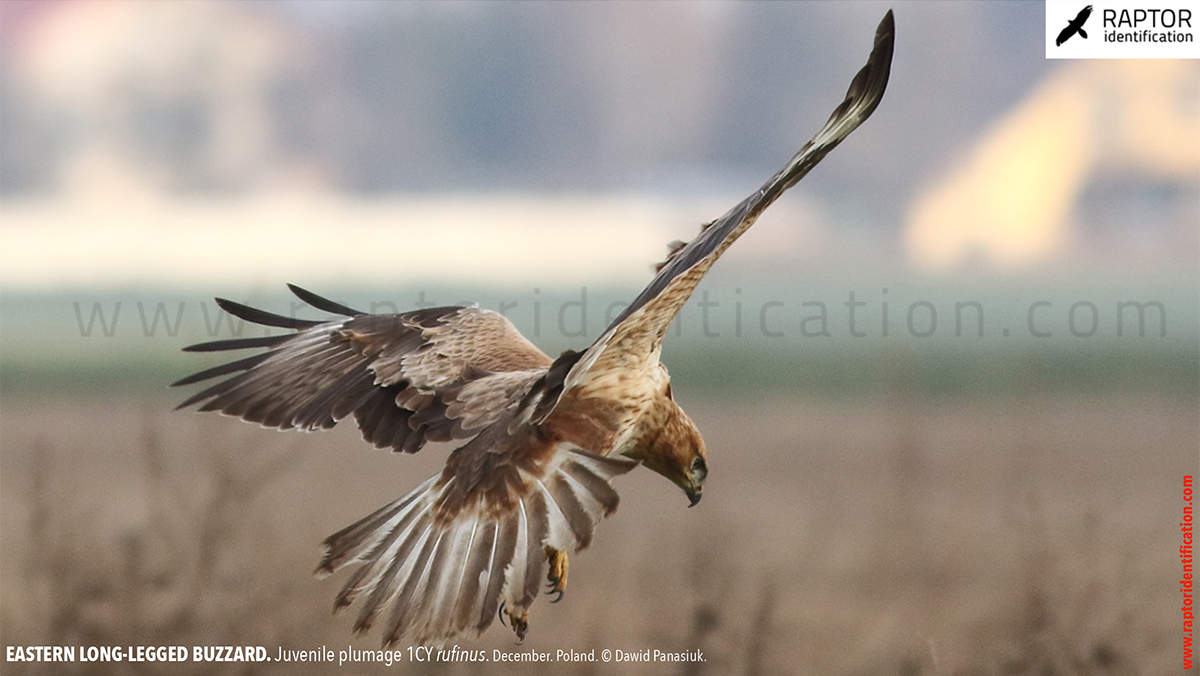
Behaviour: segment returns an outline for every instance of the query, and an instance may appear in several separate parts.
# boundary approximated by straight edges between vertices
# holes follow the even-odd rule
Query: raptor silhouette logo
[[[1068,24],[1058,35],[1056,39],[1056,46],[1060,46],[1067,41],[1077,33],[1083,38],[1087,39],[1087,34],[1083,27],[1093,11],[1093,5],[1087,5]]]

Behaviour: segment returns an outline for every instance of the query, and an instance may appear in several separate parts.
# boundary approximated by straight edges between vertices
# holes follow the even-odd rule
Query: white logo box
[[[1200,0],[1045,0],[1046,41],[1046,59],[1095,59],[1200,58]],[[1071,23],[1076,23],[1087,6],[1093,8],[1080,27],[1082,33],[1071,29],[1061,45],[1055,43]]]

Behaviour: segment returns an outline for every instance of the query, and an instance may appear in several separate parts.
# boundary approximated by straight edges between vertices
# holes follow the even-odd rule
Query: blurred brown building
[[[1023,101],[986,131],[945,176],[917,196],[908,215],[907,246],[911,261],[924,268],[958,268],[980,261],[1004,267],[1060,262],[1078,254],[1131,263],[1194,261],[1197,254],[1196,224],[1200,222],[1200,82],[1192,62],[1164,60],[1099,60],[1072,62],[1052,72]]]

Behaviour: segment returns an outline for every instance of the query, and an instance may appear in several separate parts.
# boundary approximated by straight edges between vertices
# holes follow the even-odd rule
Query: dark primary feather
[[[234,316],[256,324],[283,328],[300,329],[307,328],[318,324],[321,322],[310,320],[304,320],[275,314],[253,308],[236,302],[221,298],[214,299],[219,307]]]
[[[266,336],[213,341],[192,345],[182,348],[184,352],[203,352],[222,351],[263,347],[272,347],[289,339],[290,335],[282,335],[278,336]],[[186,384],[181,381],[172,385]]]
[[[346,316],[354,316],[366,314],[366,313],[353,309],[341,304],[322,297],[312,292],[293,284],[288,283],[288,288],[301,300],[318,309],[335,314]]]

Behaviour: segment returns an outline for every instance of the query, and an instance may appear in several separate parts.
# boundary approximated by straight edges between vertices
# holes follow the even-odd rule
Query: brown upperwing
[[[353,413],[365,439],[378,447],[416,453],[427,441],[447,441],[474,435],[515,403],[553,361],[523,337],[507,319],[495,312],[469,307],[439,307],[392,315],[371,315],[358,312],[293,286],[295,294],[319,308],[350,316],[344,319],[318,322],[279,316],[222,299],[217,302],[227,312],[253,323],[297,330],[291,334],[217,341],[191,346],[185,350],[204,352],[266,347],[268,351],[202,371],[172,384],[178,386],[233,374],[185,400],[178,408],[200,403],[200,411],[217,411],[274,428],[307,430],[328,428]]]

